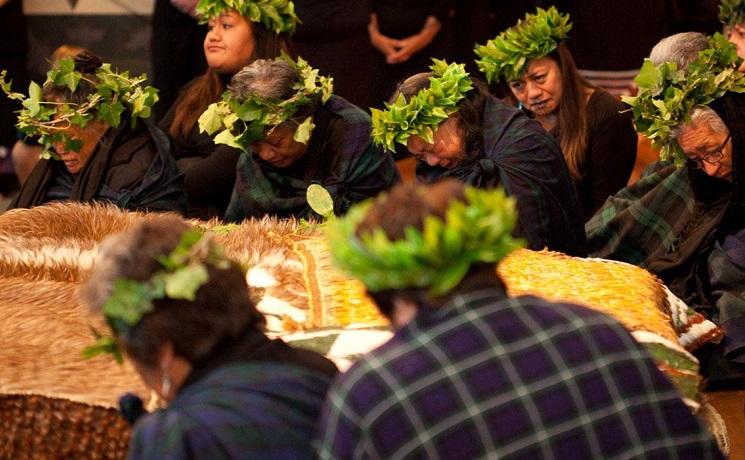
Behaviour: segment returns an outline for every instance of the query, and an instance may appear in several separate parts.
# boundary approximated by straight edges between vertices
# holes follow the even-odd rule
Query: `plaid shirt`
[[[317,217],[306,201],[306,188],[316,182],[328,190],[334,200],[334,210],[337,215],[344,214],[352,204],[374,196],[398,182],[399,176],[392,158],[371,143],[371,122],[368,114],[340,97],[333,96],[313,114],[315,127],[305,155],[287,168],[277,168],[259,158],[252,152],[242,153],[238,162],[236,181],[224,219],[229,222],[238,222],[251,217],[261,217],[268,214],[280,217]]]
[[[695,282],[691,280],[695,265],[702,254],[712,247],[715,233],[727,210],[730,195],[725,188],[721,193],[711,193],[720,185],[700,171],[691,171],[686,167],[677,168],[669,163],[658,162],[652,165],[638,182],[609,197],[603,206],[585,226],[590,256],[619,260],[643,267],[660,277],[674,293],[688,303],[699,305],[707,303],[705,297],[695,293]],[[692,175],[701,185],[698,200],[691,181]],[[706,190],[713,195],[705,199],[700,195]]]
[[[181,391],[166,409],[146,416],[136,423],[127,459],[221,459],[257,458],[312,459],[310,441],[324,397],[330,381],[330,377],[292,365],[262,362],[229,365],[220,368]]]
[[[551,135],[542,128],[538,122],[530,119],[522,112],[504,103],[492,96],[487,99],[482,117],[483,129],[483,145],[481,151],[473,152],[471,158],[451,169],[429,166],[420,160],[417,164],[417,177],[424,182],[433,182],[444,177],[455,177],[472,186],[486,188],[501,186],[517,200],[518,224],[515,232],[527,239],[529,248],[539,250],[546,248],[577,256],[585,256],[587,252],[583,227],[584,219],[580,201],[559,146]]]
[[[549,303],[534,297],[506,298],[502,291],[489,288],[454,296],[445,308],[421,312],[410,324],[398,331],[390,341],[365,356],[332,385],[322,416],[318,453],[321,458],[487,458],[535,459],[539,458],[600,459],[616,458],[705,459],[722,457],[710,435],[688,409],[642,347],[613,318],[579,306]]]

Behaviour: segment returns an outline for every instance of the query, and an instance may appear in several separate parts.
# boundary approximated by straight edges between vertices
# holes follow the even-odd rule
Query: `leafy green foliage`
[[[143,281],[121,278],[115,280],[111,294],[102,308],[102,312],[112,330],[118,335],[125,334],[139,323],[143,316],[153,311],[155,307],[152,301],[165,298],[195,301],[198,289],[210,280],[206,264],[221,269],[227,269],[231,263],[223,254],[222,249],[212,243],[213,233],[204,234],[193,228],[182,233],[179,244],[167,255],[156,258],[164,269],[153,274],[149,280]],[[89,357],[105,352],[118,354],[117,361],[121,362],[121,356],[115,337],[103,336],[98,331],[92,330],[98,343],[85,349],[84,356]]]
[[[328,191],[322,186],[318,184],[311,184],[306,191],[306,199],[311,209],[325,219],[330,219],[334,217],[334,206],[333,199]]]
[[[254,22],[263,24],[266,28],[277,34],[284,33],[291,35],[300,21],[294,11],[294,2],[287,0],[199,0],[196,11],[202,23],[206,22],[225,12],[232,10]]]
[[[427,217],[421,231],[413,227],[406,228],[404,238],[391,242],[380,227],[357,237],[357,227],[373,203],[368,201],[355,206],[344,217],[329,222],[326,228],[331,253],[336,264],[346,272],[362,281],[371,292],[387,289],[418,288],[428,288],[431,294],[437,296],[445,294],[458,284],[474,262],[496,263],[513,250],[524,246],[524,241],[512,238],[511,231],[516,221],[515,202],[500,189],[484,190],[466,187],[466,202],[452,201],[443,220],[432,216]]]
[[[514,26],[502,32],[495,38],[489,41],[484,45],[477,45],[474,50],[479,59],[475,60],[480,71],[484,73],[488,82],[502,78],[506,81],[518,79],[524,72],[530,59],[538,59],[546,56],[557,48],[560,42],[565,39],[572,27],[568,14],[560,14],[553,5],[547,10],[538,7],[536,14],[528,14]]]
[[[371,135],[375,143],[394,153],[396,143],[406,145],[408,138],[413,135],[418,136],[432,144],[435,131],[440,123],[444,121],[452,114],[457,111],[457,105],[473,87],[464,65],[454,63],[450,64],[441,60],[433,59],[433,63],[430,67],[432,73],[429,87],[421,90],[407,101],[401,94],[393,104],[385,103],[386,110],[371,109],[372,117],[372,130]]]
[[[89,359],[101,354],[112,354],[118,364],[123,364],[123,356],[115,337],[108,335],[104,335],[99,332],[95,328],[91,327],[91,331],[97,341],[92,345],[85,348],[82,353],[83,359]]]
[[[27,98],[21,93],[12,93],[10,82],[5,82],[6,74],[5,70],[0,73],[0,88],[9,98],[22,101],[23,109],[19,111],[17,126],[19,130],[27,136],[38,137],[43,148],[41,158],[58,158],[52,149],[54,143],[63,142],[70,147],[77,142],[66,135],[67,128],[72,124],[84,128],[88,122],[95,119],[106,123],[112,127],[119,127],[123,113],[129,109],[132,125],[136,124],[137,119],[150,117],[152,105],[158,100],[157,89],[149,86],[142,86],[147,78],[145,74],[135,77],[130,77],[127,71],[120,73],[112,70],[110,64],[105,63],[95,71],[95,80],[89,80],[74,68],[73,58],[60,59],[47,73],[46,85],[65,87],[72,92],[76,91],[81,80],[85,79],[96,88],[95,92],[89,95],[84,103],[80,104],[43,100],[42,87],[35,82],[31,82]],[[78,146],[74,151],[80,151]]]
[[[721,0],[719,7],[719,19],[724,25],[731,26],[742,23],[745,19],[745,0]]]
[[[690,121],[690,111],[697,106],[706,106],[729,91],[736,92],[745,92],[745,75],[737,70],[741,60],[737,55],[735,46],[728,41],[722,34],[717,33],[709,39],[709,47],[699,53],[697,59],[690,63],[686,71],[677,68],[676,63],[668,62],[655,66],[650,60],[646,59],[635,81],[639,88],[638,96],[622,97],[623,102],[631,106],[637,131],[649,138],[655,147],[661,149],[660,159],[671,160],[680,167],[688,159],[672,135],[676,127]]]
[[[263,139],[267,131],[280,124],[292,119],[299,109],[312,103],[319,98],[323,104],[330,98],[333,88],[333,78],[318,75],[318,70],[311,67],[306,61],[299,57],[295,62],[288,56],[284,54],[278,58],[286,61],[297,71],[298,79],[293,85],[294,93],[289,99],[279,101],[266,99],[253,95],[241,100],[229,90],[223,93],[221,101],[210,104],[198,119],[200,131],[212,135],[216,133],[213,140],[217,144],[224,144],[248,152],[250,145]],[[305,143],[309,141],[315,126],[311,116],[296,126],[293,139],[298,142]]]

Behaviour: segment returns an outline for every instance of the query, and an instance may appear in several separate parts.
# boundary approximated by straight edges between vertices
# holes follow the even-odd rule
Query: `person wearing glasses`
[[[638,97],[626,100],[633,108],[637,129],[652,139],[656,138],[666,160],[652,164],[639,181],[611,196],[586,225],[588,244],[591,256],[625,261],[645,268],[659,277],[683,301],[722,327],[726,335],[719,345],[706,345],[698,353],[704,375],[709,379],[709,388],[745,387],[745,96],[744,74],[733,70],[742,62],[722,35],[710,38],[710,47],[687,66],[683,80],[669,75],[661,77],[660,87],[641,88]],[[673,63],[664,62],[657,66],[648,60],[641,71],[669,71]],[[673,99],[681,90],[690,96],[683,100]]]

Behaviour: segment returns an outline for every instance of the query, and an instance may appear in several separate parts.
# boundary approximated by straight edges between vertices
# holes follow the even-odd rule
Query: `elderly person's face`
[[[436,130],[433,137],[433,143],[429,143],[420,137],[413,135],[408,138],[407,143],[407,148],[413,156],[431,166],[437,166],[447,168],[454,168],[466,158],[465,137],[460,128],[457,116],[451,115],[448,119],[441,123]]]
[[[745,59],[745,25],[741,24],[737,24],[727,28],[727,37],[729,41],[735,45],[737,52],[738,56]],[[740,70],[744,70],[742,69],[745,68],[745,62],[741,65]]]
[[[253,53],[254,47],[253,29],[248,20],[234,11],[230,11],[208,21],[208,31],[204,41],[204,51],[206,60],[209,67],[216,72],[222,74],[233,74],[248,64]]]
[[[687,124],[681,132],[678,142],[682,149],[693,165],[703,170],[707,175],[730,181],[732,180],[732,140],[729,132],[715,132],[708,123],[704,122]]]
[[[540,59],[530,60],[526,70],[521,78],[509,82],[509,86],[516,99],[526,108],[539,117],[550,115],[558,109],[562,95],[562,76],[557,62],[553,58],[545,57]]]
[[[284,168],[289,166],[302,157],[307,150],[307,145],[296,141],[293,138],[295,132],[294,128],[283,123],[268,131],[264,139],[251,145],[253,151],[263,160],[278,168]]]
[[[103,123],[96,121],[92,121],[87,124],[84,129],[76,125],[72,125],[65,130],[65,134],[73,140],[81,141],[82,145],[78,152],[71,149],[67,149],[64,142],[57,142],[53,144],[53,148],[69,172],[74,175],[80,172],[85,166],[96,149],[101,138],[108,127]]]

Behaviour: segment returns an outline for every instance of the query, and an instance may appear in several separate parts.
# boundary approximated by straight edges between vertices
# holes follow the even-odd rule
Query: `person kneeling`
[[[324,407],[317,450],[320,458],[625,458],[641,456],[672,458],[721,458],[715,442],[683,402],[669,380],[658,369],[647,353],[615,319],[578,305],[550,302],[531,296],[508,298],[493,265],[521,244],[509,235],[516,220],[513,201],[500,190],[478,190],[452,180],[429,186],[400,186],[376,201],[353,208],[345,218],[329,223],[330,246],[336,264],[363,282],[381,310],[392,322],[396,333],[388,342],[367,354],[333,384]]]

